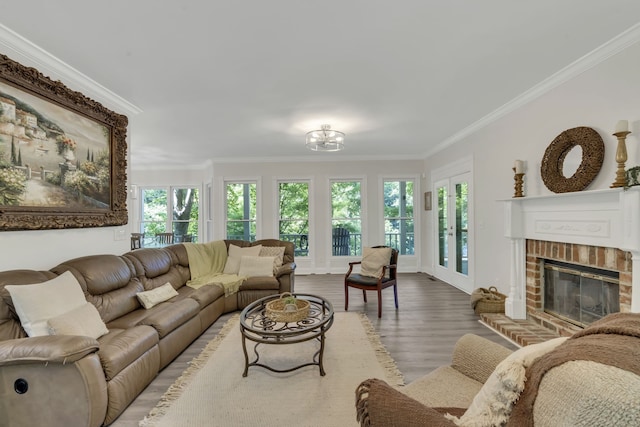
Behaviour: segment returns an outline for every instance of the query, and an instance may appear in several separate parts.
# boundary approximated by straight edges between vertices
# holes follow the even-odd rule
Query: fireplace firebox
[[[619,272],[546,259],[543,262],[543,311],[575,325],[583,327],[609,314],[620,311],[619,284]]]

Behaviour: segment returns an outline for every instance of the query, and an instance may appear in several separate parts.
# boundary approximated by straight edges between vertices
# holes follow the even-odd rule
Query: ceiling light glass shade
[[[313,151],[323,151],[328,152],[344,150],[345,133],[334,130],[331,130],[331,126],[327,124],[321,125],[321,130],[317,130],[311,131],[306,134],[306,147]]]

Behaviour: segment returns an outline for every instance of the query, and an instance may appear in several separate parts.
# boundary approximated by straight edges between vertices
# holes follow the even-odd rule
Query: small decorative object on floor
[[[299,321],[308,317],[310,308],[310,303],[303,299],[298,299],[292,294],[288,292],[285,292],[281,294],[280,298],[269,302],[266,305],[266,316],[273,321],[286,323]]]
[[[478,288],[473,291],[471,295],[471,305],[476,314],[487,313],[505,313],[505,303],[506,295],[499,292],[495,286],[492,286],[488,288]]]

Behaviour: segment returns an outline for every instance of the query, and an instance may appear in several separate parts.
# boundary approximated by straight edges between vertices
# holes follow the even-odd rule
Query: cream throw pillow
[[[245,277],[272,277],[273,273],[274,257],[258,256],[242,256],[238,276]]]
[[[178,293],[169,282],[168,282],[163,285],[154,289],[148,291],[140,292],[136,294],[138,299],[145,309],[149,309],[156,305],[160,303],[168,300],[178,295]]]
[[[49,335],[71,335],[88,336],[97,339],[109,332],[99,313],[93,304],[87,302],[81,306],[61,315],[48,320]]]
[[[266,257],[274,257],[273,267],[274,275],[279,268],[283,265],[283,261],[285,249],[285,247],[281,246],[263,246],[260,252],[259,256]]]
[[[377,248],[365,247],[363,250],[363,255],[361,267],[361,275],[365,276],[378,278],[382,273],[382,267],[388,265],[390,261],[392,248]]]
[[[57,277],[45,282],[28,285],[10,285],[4,286],[10,294],[17,314],[22,326],[29,337],[49,335],[48,320],[68,312],[87,303],[86,299],[80,285],[75,277],[71,272],[67,271]]]
[[[236,245],[230,244],[228,254],[227,260],[225,265],[223,273],[226,274],[238,274],[240,268],[241,256],[259,256],[263,245],[259,245],[242,248]]]

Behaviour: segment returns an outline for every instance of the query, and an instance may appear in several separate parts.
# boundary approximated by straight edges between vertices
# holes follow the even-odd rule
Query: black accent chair
[[[350,255],[350,233],[348,229],[341,227],[337,227],[332,230],[332,256],[346,256]]]
[[[398,310],[397,279],[397,268],[398,250],[392,248],[389,264],[382,266],[382,271],[380,276],[376,278],[363,275],[359,273],[353,273],[353,269],[355,265],[361,265],[363,261],[349,262],[349,269],[345,276],[344,282],[345,296],[345,311],[348,311],[349,297],[349,287],[363,290],[364,303],[368,302],[367,301],[366,291],[376,291],[378,299],[378,318],[381,318],[382,308],[382,290],[389,287],[393,286],[395,306]],[[389,246],[376,246],[372,248],[384,248]]]

